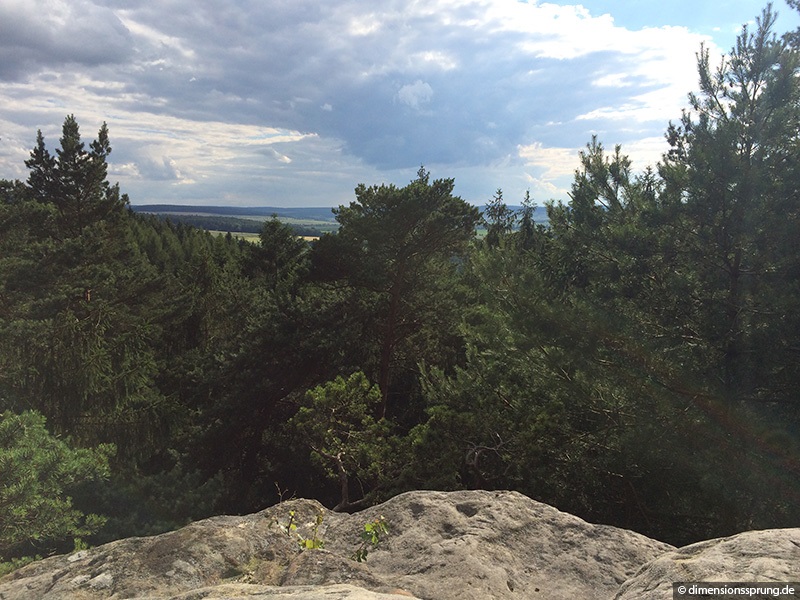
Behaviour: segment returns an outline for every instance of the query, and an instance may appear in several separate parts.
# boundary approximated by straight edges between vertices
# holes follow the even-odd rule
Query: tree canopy
[[[115,449],[107,445],[92,449],[71,449],[65,442],[50,435],[45,428],[45,418],[34,412],[28,411],[18,415],[7,411],[0,415],[0,472],[3,476],[0,491],[0,563],[25,552],[42,552],[47,550],[50,544],[57,544],[65,538],[84,536],[94,533],[103,525],[103,519],[96,515],[85,515],[75,508],[71,499],[67,494],[80,483],[109,477],[108,460]]]

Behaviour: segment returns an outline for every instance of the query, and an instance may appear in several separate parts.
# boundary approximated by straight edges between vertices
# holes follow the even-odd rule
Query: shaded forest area
[[[51,155],[40,132],[28,162],[28,180],[0,181],[0,556],[3,560],[162,531],[211,514],[251,512],[292,496],[313,498],[348,511],[410,489],[514,489],[591,521],[615,524],[677,545],[754,528],[798,526],[800,513],[800,98],[797,33],[776,38],[769,8],[718,67],[699,52],[700,87],[681,119],[666,129],[670,148],[658,166],[636,175],[621,147],[609,152],[596,138],[582,151],[568,203],[548,203],[549,226],[533,223],[531,199],[511,211],[499,192],[483,213],[453,194],[453,179],[432,179],[423,168],[406,187],[358,185],[353,202],[334,211],[340,228],[309,245],[276,219],[265,222],[257,245],[132,213],[125,195],[107,180],[108,134],[105,124],[87,148],[73,116],[65,120],[59,148]]]

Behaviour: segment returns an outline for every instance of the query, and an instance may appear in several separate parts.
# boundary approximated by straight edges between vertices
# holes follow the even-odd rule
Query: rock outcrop
[[[695,543],[666,553],[646,565],[622,586],[615,600],[671,600],[673,596],[672,582],[800,582],[800,528],[743,532],[734,536]]]
[[[221,516],[197,522],[176,531],[152,537],[121,540],[92,549],[38,561],[0,579],[0,600],[183,599],[385,600],[404,597],[435,600],[540,599],[611,599],[620,590],[619,598],[672,598],[671,580],[703,578],[715,564],[716,557],[737,554],[754,559],[729,572],[741,580],[747,576],[790,580],[789,574],[800,565],[798,530],[783,530],[781,541],[755,541],[761,532],[698,544],[680,550],[629,531],[602,525],[594,525],[513,492],[409,492],[380,505],[352,515],[330,512],[314,501],[293,500],[245,517]],[[390,532],[377,547],[370,546],[366,563],[351,558],[359,547],[364,525],[384,516]],[[300,541],[322,542],[322,548],[301,550]],[[683,571],[675,566],[694,559],[695,570]],[[763,556],[770,566],[752,567]]]
[[[205,598],[346,598],[350,600],[405,596],[436,599],[483,600],[488,598],[607,599],[644,563],[673,548],[631,532],[607,526],[594,525],[513,492],[469,492],[413,492],[400,495],[379,506],[351,515],[328,512],[315,502],[304,500],[285,502],[258,513],[241,517],[221,516],[200,521],[176,531],[152,537],[122,540],[66,556],[53,557],[27,566],[0,580],[0,598],[19,600],[52,600],[108,598],[176,598],[197,600]],[[390,532],[361,564],[350,558],[360,543],[365,524],[383,515]],[[301,550],[298,538],[323,540],[323,549]],[[323,518],[315,534],[314,529],[319,514]],[[295,532],[289,526],[290,518],[298,526]]]

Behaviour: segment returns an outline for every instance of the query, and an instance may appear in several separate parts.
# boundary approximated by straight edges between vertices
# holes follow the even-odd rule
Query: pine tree
[[[38,129],[37,133],[36,146],[31,152],[30,159],[25,162],[30,171],[27,184],[33,198],[41,203],[51,202],[55,191],[54,173],[55,165],[55,160],[47,150],[42,132]]]
[[[101,127],[98,137],[86,152],[74,116],[66,117],[61,142],[54,159],[46,148],[41,131],[27,164],[30,170],[25,195],[30,201],[5,206],[7,235],[26,242],[15,247],[3,262],[7,269],[3,293],[10,300],[0,336],[0,364],[7,366],[0,375],[0,386],[24,405],[38,408],[58,434],[70,434],[82,444],[115,439],[124,457],[154,432],[147,412],[158,403],[159,394],[154,387],[155,365],[152,345],[155,328],[150,303],[155,272],[135,245],[125,208],[128,199],[107,181],[107,158],[111,150],[106,126]]]
[[[438,272],[466,250],[468,242],[474,237],[481,213],[461,198],[453,195],[454,183],[453,179],[441,179],[431,182],[429,173],[420,167],[416,179],[401,189],[393,185],[367,186],[361,183],[356,189],[356,201],[334,210],[340,229],[336,235],[316,246],[314,259],[318,263],[335,264],[334,272],[357,292],[370,295],[374,313],[366,318],[377,323],[378,362],[376,379],[383,395],[382,410],[384,415],[388,407],[390,388],[398,354],[403,344],[423,330],[432,313],[442,309],[430,300],[442,279]]]
[[[500,245],[502,239],[513,231],[516,220],[516,216],[513,210],[509,209],[503,199],[503,193],[501,189],[497,189],[494,198],[488,203],[483,213],[483,220],[487,228],[487,234],[484,240],[489,247],[496,247]]]
[[[703,48],[698,56],[700,95],[690,95],[691,110],[685,113],[679,125],[672,125],[667,136],[672,146],[662,169],[668,193],[680,207],[686,263],[683,269],[695,282],[696,311],[691,321],[705,347],[703,359],[708,376],[720,382],[722,393],[729,402],[761,396],[778,381],[764,369],[763,356],[788,367],[793,361],[793,343],[785,338],[788,323],[781,316],[788,308],[775,303],[787,301],[795,291],[790,275],[798,266],[791,248],[796,248],[799,180],[794,165],[798,159],[795,138],[800,116],[800,86],[797,79],[798,55],[772,33],[776,16],[768,7],[757,21],[754,33],[745,27],[729,57],[715,69],[710,64],[708,51]]]

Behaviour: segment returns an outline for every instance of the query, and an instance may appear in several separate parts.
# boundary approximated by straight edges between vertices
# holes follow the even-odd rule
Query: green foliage
[[[789,373],[796,375],[793,344],[783,337],[787,323],[775,316],[786,309],[787,296],[794,297],[796,290],[791,275],[796,269],[798,210],[794,199],[799,182],[794,166],[799,158],[794,138],[800,115],[800,87],[797,76],[798,56],[771,32],[776,18],[769,6],[757,21],[753,33],[745,26],[730,54],[716,69],[711,66],[707,49],[699,54],[700,93],[690,95],[691,111],[686,112],[678,125],[671,125],[668,135],[671,149],[661,170],[672,201],[680,204],[679,225],[685,262],[679,267],[692,282],[697,303],[689,316],[695,335],[704,342],[699,357],[711,377],[722,382],[718,392],[731,401],[770,398],[777,390],[776,383]],[[774,370],[759,364],[759,357],[769,355]]]
[[[324,542],[319,535],[319,528],[323,525],[324,513],[320,510],[316,518],[312,531],[312,537],[300,540],[301,547],[304,549],[318,549],[324,547]]]
[[[352,559],[358,562],[366,562],[370,549],[376,549],[388,534],[389,530],[385,519],[382,515],[374,520],[366,523],[363,530],[360,534],[362,541],[358,548],[353,552]]]
[[[291,420],[291,424],[303,441],[310,449],[315,459],[325,467],[326,473],[340,483],[341,499],[334,510],[345,510],[358,504],[350,500],[350,478],[355,477],[361,484],[362,490],[366,482],[377,483],[391,459],[390,424],[384,419],[379,419],[374,416],[382,398],[379,389],[370,383],[363,373],[357,371],[346,379],[340,376],[334,380],[307,392],[304,405]]]
[[[336,235],[324,236],[316,246],[312,260],[318,277],[336,283],[346,283],[352,291],[350,302],[359,302],[368,313],[361,315],[375,325],[372,334],[377,343],[374,372],[382,395],[381,416],[389,415],[389,397],[394,373],[400,369],[412,369],[419,357],[411,350],[419,334],[435,340],[437,317],[448,302],[436,303],[437,297],[446,296],[444,292],[448,270],[453,271],[455,259],[464,254],[480,219],[479,210],[453,194],[454,182],[451,178],[430,181],[430,174],[421,167],[416,179],[401,189],[393,185],[370,186],[360,184],[356,189],[356,201],[334,210],[340,228]],[[449,333],[446,327],[439,335]]]
[[[2,577],[37,560],[41,560],[43,556],[39,555],[34,556],[30,556],[19,558],[15,558],[10,561],[4,562],[0,562],[0,577]]]
[[[285,525],[278,523],[279,527],[286,531],[287,536],[296,536],[298,544],[302,550],[320,549],[324,547],[324,540],[320,537],[319,528],[323,525],[324,517],[324,512],[320,510],[315,519],[312,529],[312,536],[307,538],[297,532],[296,511],[289,511],[289,519]]]
[[[104,522],[104,518],[93,514],[83,514],[74,507],[69,491],[80,483],[109,477],[108,462],[114,451],[113,446],[103,445],[93,449],[75,449],[50,434],[45,427],[45,417],[32,411],[17,414],[7,411],[0,416],[0,473],[2,480],[0,491],[0,558],[8,560],[32,549],[47,550],[74,536],[88,535],[98,530]]]
[[[276,216],[264,223],[260,231],[260,244],[253,250],[253,267],[257,275],[262,274],[268,287],[276,291],[290,291],[295,288],[307,265],[309,247],[307,242],[299,238],[292,227],[281,222]]]
[[[513,210],[509,209],[503,199],[502,190],[498,189],[494,197],[487,205],[483,213],[483,220],[487,228],[487,234],[483,241],[491,247],[497,247],[500,243],[502,238],[510,233],[514,227],[516,220],[516,216]]]
[[[152,424],[165,415],[159,408],[167,405],[153,385],[157,368],[154,344],[158,331],[151,314],[156,273],[136,246],[127,222],[126,198],[106,180],[106,159],[111,150],[105,125],[86,151],[74,117],[67,117],[56,158],[49,155],[40,132],[29,162],[30,174],[22,199],[2,206],[1,237],[14,243],[0,261],[5,311],[0,327],[0,387],[23,406],[40,410],[56,433],[67,433],[80,443],[92,444],[114,438],[121,458],[137,453],[143,437],[156,438]]]
[[[290,537],[295,537],[301,550],[323,549],[325,543],[320,534],[320,530],[324,521],[324,514],[322,510],[318,511],[311,529],[311,537],[305,537],[298,532],[298,526],[296,516],[296,511],[292,510],[288,512],[288,519],[284,524],[275,519],[275,524]],[[372,521],[367,522],[360,533],[361,543],[350,557],[358,562],[365,562],[370,550],[378,547],[388,534],[389,529],[385,519],[382,515]]]
[[[118,539],[136,536],[155,535],[182,527],[193,521],[211,516],[217,512],[217,504],[223,492],[223,481],[221,475],[206,477],[196,469],[187,468],[184,464],[185,458],[173,456],[156,470],[151,466],[148,470],[117,467],[107,480],[77,487],[72,495],[77,506],[88,506],[104,515],[106,524],[86,540],[97,545]]]
[[[422,384],[428,404],[428,421],[413,431],[413,476],[423,478],[416,485],[450,488],[513,488],[576,511],[586,510],[595,478],[585,471],[587,467],[602,468],[602,457],[610,461],[615,451],[611,441],[624,423],[623,395],[610,384],[607,368],[599,366],[605,334],[594,322],[607,316],[595,313],[591,307],[563,296],[550,286],[534,268],[531,257],[513,255],[511,250],[486,249],[473,255],[464,272],[479,295],[474,306],[465,314],[464,333],[467,346],[465,365],[447,373],[439,369],[428,369]],[[577,494],[576,487],[588,488]]]
[[[33,556],[28,556],[17,558],[13,558],[9,561],[5,562],[0,562],[0,578],[5,575],[43,558],[40,554]]]
[[[51,156],[45,145],[41,130],[37,135],[37,144],[25,165],[31,170],[28,182],[32,198],[39,202],[53,203],[58,211],[54,235],[60,238],[77,236],[99,221],[117,218],[127,203],[127,197],[120,195],[118,186],[111,185],[106,179],[107,171],[107,158],[111,151],[106,123],[100,128],[97,139],[92,142],[88,152],[81,140],[78,123],[73,115],[68,115],[64,121],[60,146],[56,151],[56,157]]]
[[[796,125],[800,120],[796,54],[769,33],[775,16],[767,9],[752,34],[745,29],[730,57],[714,72],[704,51],[699,54],[701,94],[690,98],[692,110],[667,133],[672,149],[658,169],[635,175],[620,146],[609,152],[594,138],[582,153],[569,204],[548,206],[550,229],[538,231],[533,245],[489,244],[470,254],[463,273],[475,301],[464,312],[465,363],[450,370],[429,367],[423,380],[428,420],[412,430],[412,458],[407,474],[411,487],[511,487],[593,520],[617,523],[678,544],[773,523],[791,524],[798,513],[790,507],[800,491],[791,481],[769,473],[796,473],[798,409],[790,386],[799,383],[796,356],[798,286],[798,195]],[[780,450],[767,439],[781,438]]]
[[[159,531],[185,523],[188,518],[208,515],[213,501],[197,502],[192,495],[200,488],[204,499],[216,498],[204,484],[215,479],[214,473],[194,473],[169,490],[181,496],[157,501],[152,488],[173,483],[172,461],[164,458],[177,451],[185,456],[188,440],[197,435],[195,396],[189,398],[187,382],[196,378],[199,355],[210,350],[215,339],[229,338],[241,306],[251,302],[235,270],[243,261],[242,246],[198,231],[164,225],[126,212],[126,198],[107,182],[105,160],[110,150],[105,126],[88,151],[83,147],[74,118],[67,118],[57,158],[51,157],[40,134],[31,157],[28,185],[5,184],[0,210],[0,296],[3,306],[0,322],[0,394],[9,399],[2,407],[19,411],[32,407],[45,415],[50,429],[84,446],[112,441],[117,448],[113,492],[110,484],[75,490],[75,502],[89,512],[102,512],[112,517],[98,537]],[[124,514],[114,514],[130,501],[131,509]]]

